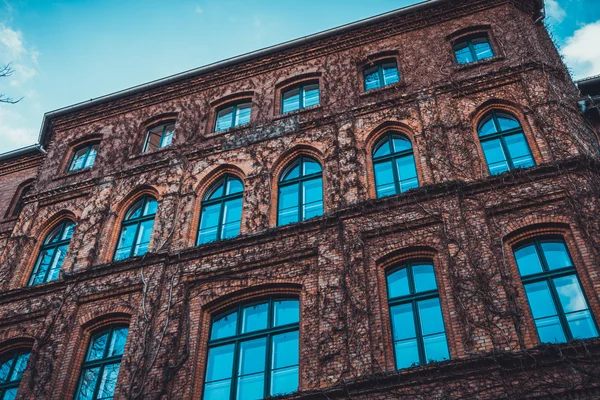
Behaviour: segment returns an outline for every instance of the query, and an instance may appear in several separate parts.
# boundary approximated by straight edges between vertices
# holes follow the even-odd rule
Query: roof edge
[[[38,144],[35,144],[9,151],[4,153],[0,153],[0,162],[8,161],[8,160],[29,154],[30,153],[36,153],[43,154],[44,152],[43,148]]]

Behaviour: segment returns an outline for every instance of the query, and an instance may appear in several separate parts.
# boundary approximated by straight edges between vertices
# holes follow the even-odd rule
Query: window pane
[[[489,43],[484,37],[480,39],[473,39],[473,45],[475,50],[476,56],[478,60],[483,60],[495,56]]]
[[[506,160],[507,160],[503,150],[499,139],[495,139],[484,142],[482,142],[482,146],[484,153],[491,175],[499,174],[505,172],[509,170],[509,166]]]
[[[226,194],[229,195],[243,192],[244,188],[242,182],[237,179],[231,178],[227,180],[227,187]]]
[[[415,286],[415,291],[418,293],[437,289],[436,279],[435,278],[434,267],[428,263],[423,265],[413,265],[412,269],[414,278]]]
[[[48,250],[42,250],[38,258],[38,263],[36,267],[35,272],[32,276],[30,280],[30,285],[35,285],[39,284],[44,283],[46,276],[48,270],[53,259],[54,254],[57,249],[53,248]]]
[[[411,150],[412,146],[411,142],[407,139],[402,137],[394,136],[392,139],[393,146],[394,148],[394,152],[396,153],[404,151]]]
[[[399,81],[399,75],[397,67],[394,62],[391,64],[384,64],[383,67],[384,84],[385,86],[393,84]]]
[[[133,256],[138,256],[146,254],[148,250],[149,243],[151,239],[154,221],[153,219],[149,221],[145,221],[140,224],[138,236],[136,243],[136,245]]]
[[[155,129],[148,131],[145,148],[145,152],[146,151],[156,150],[160,148],[161,141],[162,137],[162,127],[159,127],[160,129],[161,130]]]
[[[231,200],[224,203],[223,218],[223,223],[229,223],[236,222],[241,220],[242,206],[242,199],[234,199],[236,200]]]
[[[86,156],[88,152],[89,149],[90,148],[86,147],[79,150],[74,154],[72,162],[69,170],[72,171],[78,170],[83,168],[86,160]]]
[[[233,107],[228,107],[218,112],[215,130],[217,132],[231,128],[233,123]]]
[[[402,157],[397,159],[396,160],[397,167],[399,176],[399,180],[401,183],[401,191],[404,192],[414,187],[418,186],[416,166],[415,165],[414,157],[411,153],[411,155]]]
[[[19,388],[11,388],[13,389],[8,389],[4,392],[4,396],[2,400],[15,400],[17,395],[18,389]]]
[[[218,226],[221,208],[221,204],[213,204],[215,205],[205,206],[203,209],[201,221],[201,230],[207,230],[205,229]]]
[[[117,382],[120,365],[120,363],[105,365],[103,372],[98,393],[98,399],[112,399]]]
[[[519,121],[515,119],[515,118],[508,114],[502,113],[497,113],[497,117],[500,128],[501,131],[505,131],[513,129],[521,128]]]
[[[237,311],[220,318],[213,322],[212,326],[211,335],[211,340],[214,340],[234,336],[237,331]]]
[[[112,336],[111,343],[108,354],[109,357],[115,356],[123,354],[127,338],[128,332],[128,328],[120,328],[114,330]]]
[[[299,364],[299,335],[298,331],[296,331],[274,336],[272,337],[272,361],[271,369],[277,369],[293,366]]]
[[[173,126],[165,128],[165,130],[161,140],[161,148],[167,147],[171,145],[174,133],[174,131]]]
[[[29,359],[30,354],[29,353],[25,353],[19,355],[16,361],[10,381],[16,381],[21,379],[24,371],[26,369],[27,363]]]
[[[248,104],[242,104],[238,105],[236,113],[236,117],[235,126],[239,126],[244,125],[250,123],[251,113],[251,103],[246,103]]]
[[[380,87],[379,74],[378,67],[373,67],[375,68],[370,68],[364,71],[365,90],[367,91],[370,90],[375,89]]]
[[[280,301],[274,301],[274,320],[273,325],[276,327],[299,322],[299,302],[296,300],[284,300]]]
[[[551,270],[564,268],[573,266],[568,251],[564,242],[542,242],[541,247],[543,251],[548,266]]]
[[[158,204],[156,200],[149,198],[146,203],[143,214],[145,216],[153,215],[156,213]]]
[[[418,302],[418,307],[422,333],[423,335],[427,335],[445,332],[444,323],[440,305],[439,298],[435,298],[433,299],[425,300]]]
[[[526,276],[542,272],[542,268],[541,263],[534,244],[525,247],[520,249],[514,252],[515,257],[521,276]]]
[[[314,84],[312,85],[308,85],[304,87],[304,108],[314,106],[319,104],[320,102],[320,97],[319,88],[318,84]]]
[[[7,359],[2,361],[4,362],[0,365],[0,383],[2,383],[6,382],[9,378],[8,376],[14,360],[12,356]]]
[[[323,170],[322,169],[319,163],[315,161],[309,159],[305,159],[303,163],[303,175],[305,176],[321,172]]]
[[[528,145],[525,138],[523,134],[519,133],[514,135],[507,136],[504,138],[512,161],[515,168],[526,168],[534,165],[533,159],[529,150]]]
[[[420,362],[416,338],[411,340],[409,340],[395,343],[396,363],[397,369],[401,369],[409,367],[413,365],[418,365]]]
[[[585,339],[599,336],[591,315],[589,311],[581,311],[575,313],[569,314],[566,316],[572,335],[574,339]]]
[[[377,158],[392,154],[391,153],[391,151],[389,141],[387,137],[379,143],[375,148],[374,155],[373,153],[373,158]]]
[[[412,303],[392,306],[390,310],[392,322],[392,328],[394,341],[415,338],[416,334]]]
[[[235,344],[230,344],[224,346],[209,348],[208,363],[206,377],[206,382],[216,381],[229,378],[232,376],[233,368],[233,363]]]
[[[588,309],[586,301],[577,278],[575,275],[568,276],[554,279],[554,283],[563,309],[565,313],[584,310]]]
[[[64,245],[56,248],[55,256],[51,265],[47,276],[46,281],[47,282],[53,281],[58,279],[60,271],[64,262],[64,259],[68,250],[68,245]]]
[[[124,219],[129,220],[141,217],[142,213],[142,210],[143,200],[140,200],[129,209]]]
[[[231,385],[231,379],[215,382],[205,384],[203,400],[218,400],[229,399],[230,395]]]
[[[107,332],[93,339],[93,341],[88,351],[88,354],[86,358],[86,361],[98,360],[104,358],[104,353],[106,348],[109,332]]]
[[[285,181],[293,179],[300,177],[300,164],[297,160],[294,164],[286,169],[285,173],[280,180],[281,181]]]
[[[85,163],[84,168],[91,168],[93,165],[95,161],[97,154],[98,149],[98,145],[95,145],[91,148]]]
[[[298,196],[299,184],[292,184],[294,185],[285,186],[280,188],[279,201],[279,225],[285,225],[291,223],[298,222],[298,210]]]
[[[538,332],[539,338],[542,343],[561,343],[566,342],[566,339],[558,317],[550,317],[541,319],[535,321]]]
[[[374,165],[377,194],[377,197],[380,198],[396,194],[396,189],[395,185],[392,165],[392,161],[385,161],[387,162],[378,163]]]
[[[208,193],[208,196],[205,198],[209,200],[220,198],[223,197],[224,193],[224,186],[223,182],[221,182],[215,187],[214,185]]]
[[[99,375],[100,369],[98,368],[86,369],[82,374],[79,391],[77,396],[77,400],[92,400],[94,392]]]
[[[300,88],[296,88],[283,93],[283,100],[282,113],[285,113],[297,110],[300,108],[300,96],[299,98]]]
[[[262,338],[240,343],[239,366],[238,371],[239,375],[244,375],[262,372],[265,370],[266,342],[266,338]]]
[[[303,213],[304,220],[309,219],[323,214],[322,187],[322,180],[323,179],[319,178],[308,181],[302,183],[303,193],[303,204],[304,206]]]
[[[466,64],[475,61],[472,55],[469,47],[467,43],[463,42],[455,46],[455,53],[456,59],[458,64]]]
[[[407,268],[403,268],[387,276],[387,282],[388,288],[389,298],[394,298],[410,294],[407,272]]]
[[[486,121],[480,125],[479,130],[478,132],[480,137],[496,133],[498,132],[493,118],[492,116],[488,116]]]
[[[450,359],[445,333],[429,336],[423,338],[425,350],[425,358],[426,362],[430,362],[446,360]]]
[[[248,306],[243,309],[242,326],[242,333],[252,332],[253,331],[262,330],[267,328],[268,320],[269,303],[264,303],[262,304],[252,305]]]
[[[272,371],[271,378],[271,388],[270,393],[272,396],[280,394],[284,394],[296,392],[298,389],[298,366]]]
[[[547,281],[543,281],[525,285],[525,289],[530,306],[534,319],[536,319],[558,315],[548,286]]]
[[[239,377],[237,392],[237,400],[258,400],[264,398],[264,373],[257,374],[243,377]]]

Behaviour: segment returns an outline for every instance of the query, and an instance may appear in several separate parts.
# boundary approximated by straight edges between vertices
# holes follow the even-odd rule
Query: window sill
[[[299,115],[306,114],[323,110],[322,104],[318,104],[320,105],[317,105],[301,109],[290,112],[276,116],[273,120],[274,121],[278,121],[287,118]]]
[[[205,135],[206,138],[212,138],[222,136],[233,133],[235,133],[247,130],[251,127],[251,123],[247,123],[247,124],[237,126],[227,129],[216,132],[211,132]]]
[[[163,154],[173,150],[176,147],[171,145],[171,146],[164,147],[156,150],[147,151],[145,152],[129,156],[129,160],[135,160],[143,158],[152,155]]]
[[[370,91],[364,91],[358,95],[360,98],[364,98],[377,95],[377,94],[384,93],[389,91],[390,92],[394,90],[397,90],[406,86],[406,82],[403,80],[399,81],[399,82],[379,88],[368,90]]]
[[[92,169],[93,168],[83,168],[85,169],[81,169],[73,171],[69,171],[52,179],[52,181],[57,181],[69,178],[75,176],[77,176],[91,173]]]
[[[454,68],[454,70],[458,72],[475,68],[483,66],[497,62],[506,59],[502,56],[496,56],[491,58],[466,64],[456,64]]]

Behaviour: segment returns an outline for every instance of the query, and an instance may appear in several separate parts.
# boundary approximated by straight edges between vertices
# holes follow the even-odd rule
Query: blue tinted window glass
[[[209,192],[209,196],[207,198],[208,200],[212,200],[220,198],[224,196],[224,186],[223,182],[220,182],[217,187],[210,190]]]
[[[244,125],[250,123],[251,111],[251,103],[244,103],[246,104],[241,104],[237,106],[236,115],[235,126],[239,126]]]
[[[500,126],[500,131],[505,131],[514,129],[521,128],[520,122],[510,115],[502,113],[498,113],[497,116],[498,122]]]
[[[296,392],[298,389],[298,383],[299,379],[298,374],[298,365],[293,367],[284,368],[272,371],[271,378],[271,386],[270,393],[272,396]]]
[[[409,339],[411,340],[399,341],[394,344],[396,356],[396,365],[397,369],[401,369],[410,367],[414,365],[418,365],[420,362],[418,347],[416,339]]]
[[[14,361],[13,357],[8,357],[7,359],[3,360],[2,364],[0,364],[0,383],[2,383],[6,382],[9,378],[10,369],[12,368],[12,365]]]
[[[145,204],[143,215],[145,216],[149,216],[155,214],[157,210],[158,204],[156,200],[152,199],[147,199],[146,206]]]
[[[388,288],[389,298],[394,298],[404,296],[410,294],[409,283],[408,281],[407,268],[403,268],[387,276],[387,282]]]
[[[410,303],[409,303],[391,307],[391,313],[393,337],[394,341],[409,339],[416,337],[415,321],[412,304]]]
[[[447,343],[446,336],[444,332],[439,334],[433,335],[425,337],[423,339],[425,351],[425,358],[427,362],[432,362],[446,360],[450,359]]]
[[[389,141],[387,137],[379,143],[375,148],[373,158],[377,158],[392,154],[391,153],[391,151]]]
[[[414,158],[412,154],[407,156],[401,157],[396,159],[397,168],[399,176],[398,178],[401,184],[401,191],[403,192],[415,187],[418,186],[417,179],[417,173]]]
[[[300,108],[300,88],[296,88],[283,93],[283,100],[282,113],[285,113],[297,110]]]
[[[244,188],[243,184],[240,180],[231,178],[227,180],[227,186],[226,195],[230,195],[243,192]]]
[[[211,336],[211,340],[221,339],[233,336],[236,334],[237,322],[237,312],[233,312],[228,314],[213,322],[212,327]]]
[[[571,331],[571,333],[574,339],[586,339],[596,337],[598,336],[598,332],[596,328],[590,312],[588,311],[580,311],[572,313],[566,315],[567,322]]]
[[[526,276],[542,272],[542,266],[534,244],[527,246],[522,248],[514,252],[516,260],[521,276]]]
[[[77,151],[74,155],[70,166],[69,171],[74,171],[79,170],[85,167],[86,160],[90,149],[88,146]]]
[[[323,179],[319,178],[308,181],[303,182],[302,186],[303,194],[302,192],[303,200],[303,211],[304,219],[309,219],[318,216],[322,215],[323,211],[322,186],[322,180]]]
[[[96,400],[112,399],[113,397],[116,386],[120,367],[120,363],[116,363],[105,365],[101,376],[97,395]]]
[[[321,172],[323,170],[322,169],[319,163],[315,161],[308,159],[304,159],[303,166],[303,175],[309,175]]]
[[[231,344],[222,346],[209,349],[208,361],[206,377],[207,382],[231,378],[233,370],[234,351],[235,345]]]
[[[505,172],[509,170],[509,166],[507,161],[499,139],[494,140],[490,140],[482,143],[482,147],[485,155],[490,172],[492,175],[499,174]]]
[[[16,381],[21,380],[23,374],[26,368],[30,355],[29,353],[22,353],[24,354],[20,354],[14,362],[13,372],[10,378],[10,381]]]
[[[299,335],[297,330],[293,332],[291,332],[273,336],[272,341],[272,356],[271,365],[272,369],[278,369],[293,366],[299,364],[299,356],[298,352],[299,346]]]
[[[378,88],[381,86],[379,76],[379,69],[378,67],[375,67],[367,69],[364,72],[365,90],[370,90]]]
[[[440,333],[445,331],[443,319],[440,305],[439,298],[432,298],[434,299],[422,300],[417,303],[421,325],[421,331],[423,335],[428,335]]]
[[[473,46],[475,54],[477,60],[482,60],[490,58],[494,56],[493,51],[487,39],[488,38],[474,38],[473,41]]]
[[[200,231],[201,243],[206,243],[217,239],[217,236],[221,206],[220,204],[212,204],[214,205],[206,206],[203,208],[201,220]]]
[[[299,211],[298,207],[299,197],[298,193],[299,185],[295,184],[280,188],[279,201],[279,225],[283,225],[291,223],[298,222],[299,215]]]
[[[411,141],[403,137],[395,136],[392,139],[393,146],[394,148],[394,152],[401,152],[409,150],[412,150],[412,146]]]
[[[231,128],[233,124],[234,120],[234,114],[233,116],[234,107],[232,106],[219,111],[217,114],[217,118],[215,130],[217,132]]]
[[[399,80],[399,74],[398,69],[395,63],[387,63],[382,66],[383,71],[384,83],[385,86],[393,84],[398,82]]]
[[[263,372],[265,369],[266,345],[266,338],[256,339],[240,343],[239,362],[239,368],[238,375],[244,375],[253,374]]]
[[[562,308],[565,313],[567,313],[584,310],[588,308],[586,301],[577,278],[574,274],[569,276],[554,279],[554,284],[558,293]]]
[[[281,180],[281,181],[285,181],[295,179],[299,177],[300,177],[301,167],[300,163],[299,162],[295,162],[292,166],[293,167],[288,167],[285,172]]]
[[[242,326],[242,333],[252,332],[253,331],[262,330],[267,328],[268,320],[268,303],[247,306],[243,309]]]
[[[93,398],[94,391],[97,385],[97,381],[99,377],[100,369],[99,367],[97,368],[92,368],[84,370],[82,374],[80,384],[80,388],[76,398],[78,400],[92,400]]]
[[[376,185],[377,195],[378,198],[389,196],[396,194],[396,188],[394,178],[394,174],[393,170],[392,161],[386,161],[374,165]]]
[[[566,342],[566,338],[563,330],[561,326],[559,318],[556,316],[534,320],[538,331],[539,338],[542,343],[561,343]]]
[[[318,84],[314,84],[312,85],[308,85],[304,87],[304,108],[309,107],[317,105],[320,103],[320,97],[319,88]]]
[[[138,256],[143,255],[147,253],[153,229],[154,220],[148,220],[150,221],[145,221],[139,224],[138,236],[136,242],[136,244],[133,255]]]
[[[557,315],[553,300],[547,282],[543,281],[525,285],[526,294],[528,298],[534,319],[537,319]]]
[[[526,168],[534,165],[534,161],[525,138],[522,133],[518,133],[513,135],[505,136],[505,141],[508,148],[508,151],[514,167],[517,168]]]
[[[206,383],[204,390],[204,400],[219,400],[228,399],[230,395],[231,387],[231,379]]]
[[[264,398],[264,372],[256,374],[240,377],[238,382],[237,395],[237,400],[258,400]]]
[[[571,260],[564,242],[542,242],[541,245],[548,266],[551,270],[564,268],[573,266]]]
[[[462,42],[464,43],[460,43],[455,46],[455,54],[457,62],[457,63],[462,64],[466,64],[475,61],[471,52],[469,46],[467,42]]]
[[[437,289],[437,287],[433,265],[427,264],[422,265],[412,265],[413,272],[416,292],[418,293]]]
[[[142,212],[143,200],[141,200],[135,204],[130,208],[126,214],[125,219],[126,220],[130,220],[138,218],[142,216]]]
[[[481,137],[493,134],[498,132],[496,125],[493,118],[489,116],[486,121],[481,124],[478,131],[480,137]]]
[[[275,327],[299,322],[299,302],[296,300],[283,300],[279,301],[274,301],[274,318],[273,325]]]
[[[108,355],[110,357],[124,354],[124,350],[128,334],[128,328],[121,328],[113,330],[110,346],[109,344]]]

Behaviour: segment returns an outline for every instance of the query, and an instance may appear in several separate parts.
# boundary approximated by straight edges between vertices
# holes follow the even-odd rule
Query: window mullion
[[[61,247],[59,246],[53,246],[53,254],[50,261],[48,268],[45,273],[44,275],[44,279],[42,283],[46,283],[51,270],[57,256],[58,251],[58,247]]]
[[[299,109],[303,109],[304,107],[304,87],[302,86],[300,87],[299,88]]]
[[[427,363],[426,360],[422,331],[421,328],[421,322],[420,317],[418,313],[418,301],[414,300],[411,303],[413,310],[413,317],[415,325],[416,341],[417,343],[420,362],[420,365],[424,365]]]
[[[379,88],[384,87],[385,85],[383,70],[382,64],[378,66],[379,83]]]
[[[507,146],[504,135],[501,135],[500,138],[501,145],[504,153],[505,153],[505,157],[511,171],[515,169],[511,154],[510,153]]]
[[[473,58],[474,62],[478,61],[476,53],[471,39],[470,38],[467,42],[469,47],[469,50]]]
[[[100,365],[99,369],[98,376],[94,390],[92,399],[97,399],[98,397],[98,393],[100,388],[101,380],[102,382],[102,377],[105,365]]]
[[[138,245],[140,228],[141,228],[141,221],[139,220],[135,222],[136,226],[136,230],[135,232],[133,245],[131,249],[130,250],[130,256],[128,257],[133,257],[135,252],[135,250]]]
[[[272,338],[273,334],[269,334],[266,339],[266,345],[267,347],[265,353],[265,358],[264,381],[264,387],[263,389],[264,397],[269,397],[270,393],[270,375],[271,367],[270,362],[271,358]]]
[[[556,288],[553,279],[547,279],[548,284],[558,315],[561,325],[567,341],[572,341],[573,337],[567,320],[566,315],[561,302]]]
[[[225,201],[221,200],[220,203],[220,211],[217,229],[217,236],[218,240],[221,240],[222,231],[224,226],[224,219],[223,221],[224,215]]]
[[[232,119],[231,123],[230,128],[232,128],[236,126],[236,118],[237,108],[237,104],[235,104],[234,106],[233,104],[232,115]],[[224,192],[226,189],[226,187],[224,187]],[[225,183],[226,185],[226,180]]]

